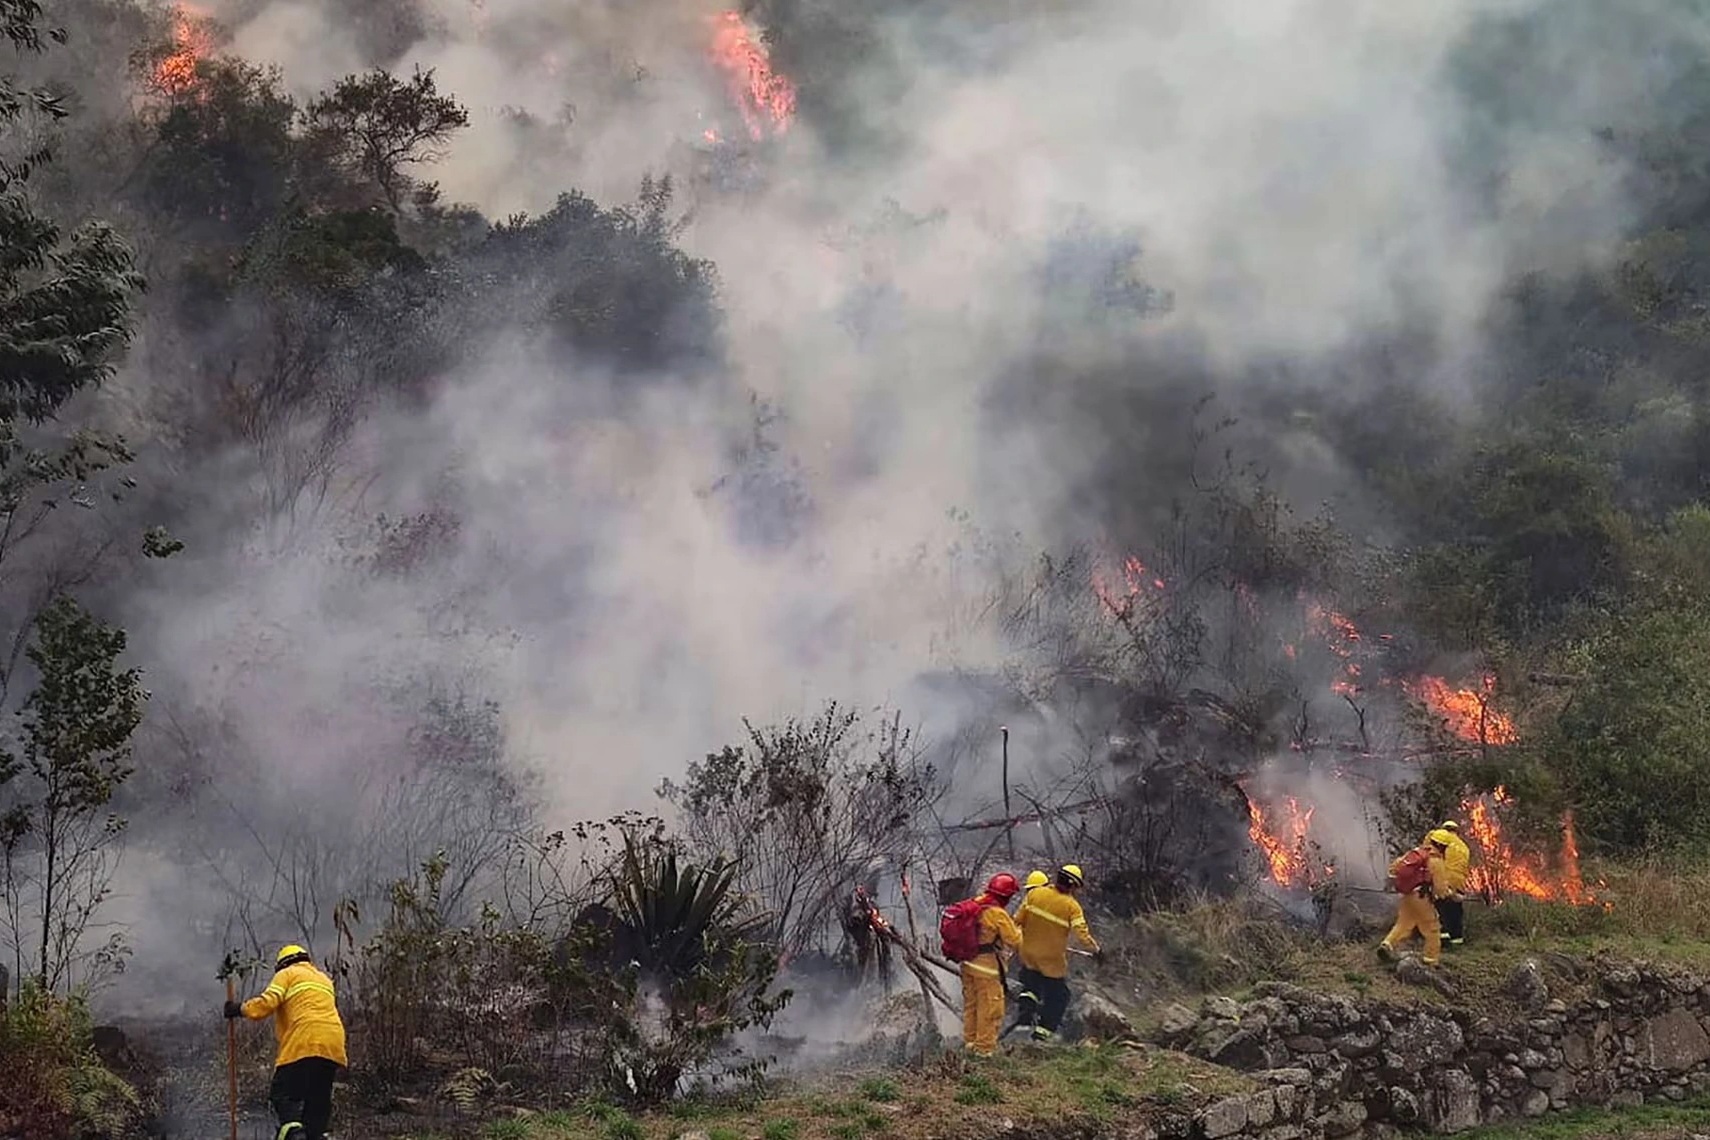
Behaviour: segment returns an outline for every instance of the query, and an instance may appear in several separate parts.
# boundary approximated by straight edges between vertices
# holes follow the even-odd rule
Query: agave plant
[[[680,861],[677,851],[669,845],[644,845],[632,836],[626,837],[624,855],[614,875],[613,905],[625,947],[643,971],[677,979],[686,978],[730,952],[755,945],[766,925],[765,916],[749,912],[746,901],[733,891],[738,869],[731,861],[718,861],[705,866]]]

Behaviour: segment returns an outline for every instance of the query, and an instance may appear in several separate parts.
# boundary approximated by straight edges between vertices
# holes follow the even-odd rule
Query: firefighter
[[[990,879],[983,894],[951,910],[960,911],[977,924],[977,945],[972,956],[960,960],[960,974],[964,1001],[963,1020],[964,1045],[967,1051],[977,1056],[988,1057],[995,1054],[1005,1012],[1005,986],[1003,956],[1005,949],[1021,945],[1021,934],[1006,908],[1019,890],[1019,883],[1011,873],[998,873]]]
[[[1450,895],[1435,901],[1445,944],[1452,947],[1464,945],[1465,923],[1464,891],[1469,874],[1470,852],[1468,846],[1460,837],[1457,821],[1447,819],[1428,838],[1440,838],[1445,846],[1445,868]]]
[[[1082,906],[1075,896],[1085,883],[1081,867],[1070,863],[1059,870],[1054,885],[1039,886],[1028,894],[1020,910],[1017,924],[1022,931],[1020,992],[1021,1020],[1033,1023],[1032,1039],[1043,1042],[1052,1040],[1059,1029],[1071,996],[1066,977],[1068,970],[1068,945],[1071,934],[1102,960],[1103,952],[1089,930]]]
[[[344,1028],[337,1009],[331,978],[313,965],[310,954],[300,945],[286,945],[277,952],[275,976],[260,995],[241,1004],[228,1000],[223,1011],[226,1018],[260,1020],[273,1017],[278,1049],[268,1098],[280,1125],[276,1140],[323,1140],[330,1121],[334,1081],[340,1068],[348,1065]]]
[[[1424,940],[1423,960],[1426,965],[1435,966],[1440,961],[1441,929],[1434,903],[1448,894],[1445,854],[1448,846],[1434,835],[1397,859],[1390,865],[1390,876],[1399,897],[1396,923],[1379,946],[1379,955],[1386,959],[1394,958],[1401,944],[1418,932]]]

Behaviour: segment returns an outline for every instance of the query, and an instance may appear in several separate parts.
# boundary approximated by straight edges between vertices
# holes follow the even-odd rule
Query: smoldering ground
[[[717,265],[722,326],[716,376],[680,384],[517,342],[501,317],[477,331],[479,362],[444,374],[426,399],[373,399],[341,447],[323,496],[277,504],[262,460],[238,446],[188,468],[162,443],[149,452],[154,473],[208,511],[187,523],[189,550],[114,599],[156,695],[141,766],[196,774],[181,810],[139,829],[116,916],[131,923],[139,994],[192,1001],[228,930],[229,887],[210,867],[268,869],[259,840],[298,835],[333,867],[408,796],[413,734],[429,695],[495,708],[501,766],[553,821],[654,804],[651,787],[755,720],[810,711],[824,698],[902,704],[927,736],[953,737],[966,710],[907,705],[925,671],[1027,669],[987,604],[999,582],[1037,552],[1092,538],[1143,550],[1183,478],[1182,406],[1212,385],[1236,408],[1318,386],[1350,352],[1405,338],[1405,379],[1474,403],[1490,319],[1517,274],[1570,275],[1604,261],[1645,202],[1633,165],[1595,133],[1639,127],[1702,34],[1677,4],[1562,5],[1523,0],[1375,6],[1343,2],[1054,4],[999,21],[969,5],[832,17],[805,2],[763,8],[780,69],[797,59],[801,107],[788,131],[749,148],[739,193],[705,178],[705,130],[743,141],[724,73],[707,62],[708,6],[443,2],[419,5],[235,4],[221,8],[236,52],[282,67],[288,86],[310,93],[360,65],[431,66],[474,118],[429,176],[490,216],[545,208],[569,186],[620,202],[650,173],[676,174],[685,248]],[[1280,476],[1300,502],[1361,499],[1356,474],[1300,440]],[[376,517],[441,519],[407,574],[376,571]],[[183,378],[131,364],[106,396],[107,415],[150,440],[134,410]],[[423,836],[371,858],[403,871],[432,838]],[[829,63],[831,32],[856,36],[871,52]],[[1082,742],[1042,740],[1017,758],[1059,757]],[[1266,460],[1288,459],[1259,434],[1246,442]],[[293,935],[275,913],[256,937]]]

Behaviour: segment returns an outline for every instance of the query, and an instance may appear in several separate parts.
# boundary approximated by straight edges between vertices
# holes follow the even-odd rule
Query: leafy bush
[[[27,984],[12,1004],[0,1008],[0,1057],[5,1058],[6,1078],[0,1082],[0,1135],[28,1136],[35,1140],[55,1140],[92,1135],[117,1136],[126,1133],[140,1117],[143,1103],[135,1089],[103,1066],[93,1048],[92,1026],[84,1003],[78,998],[60,998]]]
[[[1573,791],[1581,835],[1608,851],[1633,851],[1648,847],[1710,850],[1710,790],[1702,776],[1710,766],[1710,608],[1698,604],[1659,609],[1613,622],[1585,649],[1586,676],[1558,721],[1547,748],[1548,763]]]

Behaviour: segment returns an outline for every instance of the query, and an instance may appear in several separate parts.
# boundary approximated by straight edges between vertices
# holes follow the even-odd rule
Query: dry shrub
[[[1710,942],[1710,867],[1657,856],[1645,859],[1587,867],[1584,876],[1598,901],[1592,905],[1578,906],[1511,896],[1479,918],[1485,929],[1534,940],[1574,938],[1652,942]]]

